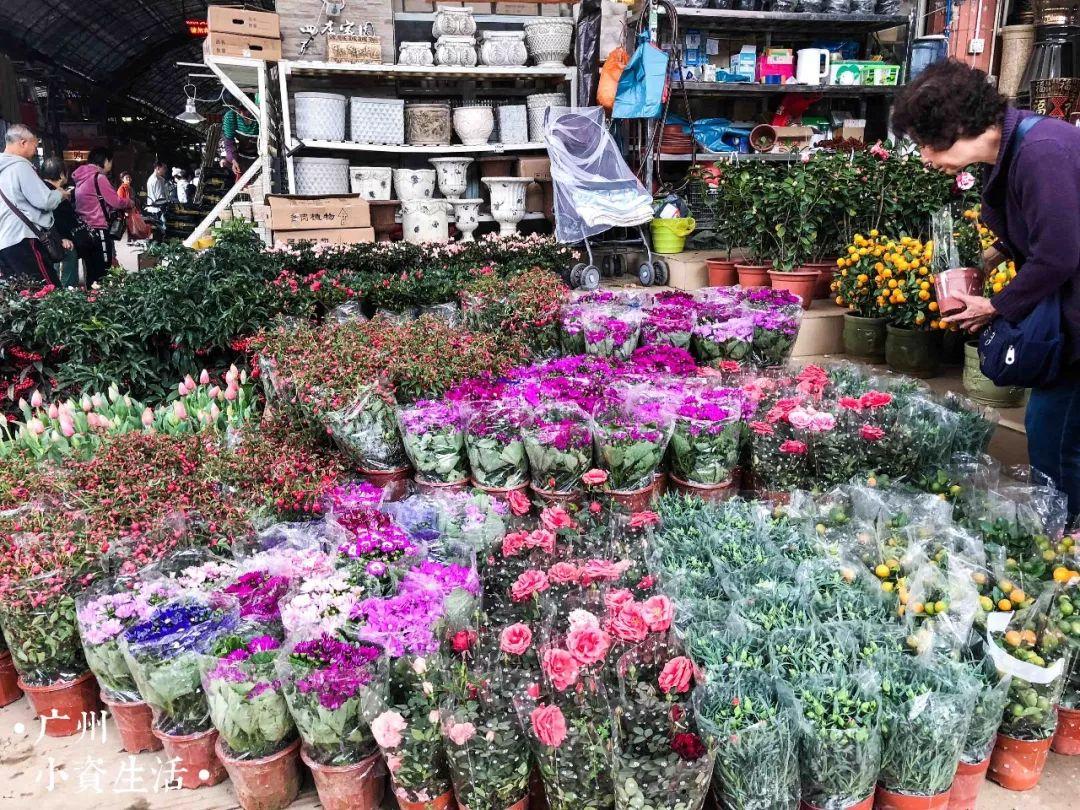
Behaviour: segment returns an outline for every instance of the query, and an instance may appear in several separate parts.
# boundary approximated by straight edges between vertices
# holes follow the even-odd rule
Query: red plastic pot
[[[874,806],[875,810],[946,810],[950,800],[950,790],[931,796],[908,795],[887,790],[879,786],[875,795]]]
[[[123,750],[129,753],[139,753],[143,751],[156,751],[162,749],[162,743],[153,733],[153,718],[151,709],[145,702],[139,701],[132,702],[110,701],[103,690],[100,695],[102,701],[107,707],[117,726],[120,736]]]
[[[726,481],[719,484],[709,485],[698,484],[682,480],[673,474],[669,474],[670,485],[675,491],[685,495],[696,495],[706,501],[711,502],[719,502],[727,500],[736,495],[739,490],[739,486],[734,476]]]
[[[425,494],[433,494],[443,492],[458,492],[467,490],[471,484],[470,479],[466,478],[459,481],[453,482],[425,482],[415,478],[414,483],[417,492]]]
[[[405,793],[395,788],[395,796],[400,810],[451,810],[456,807],[456,801],[451,789],[431,800],[424,802],[414,802],[408,800]]]
[[[162,743],[165,753],[169,759],[177,760],[176,772],[180,780],[180,787],[187,789],[195,789],[219,784],[228,776],[224,766],[215,753],[218,731],[214,729],[187,735],[171,735],[154,728],[153,733]]]
[[[837,268],[835,260],[830,261],[808,262],[802,266],[804,270],[818,272],[818,277],[814,292],[814,300],[832,299],[831,283],[834,279]]]
[[[299,739],[283,750],[269,756],[255,759],[238,759],[229,756],[223,743],[219,736],[215,745],[215,753],[227,771],[239,804],[243,810],[283,810],[294,801],[299,791],[302,781],[299,756],[300,744]]]
[[[768,271],[772,289],[786,291],[799,297],[801,306],[804,310],[808,310],[812,303],[820,274],[817,270],[809,270],[802,269],[790,271],[780,271],[772,270]]]
[[[1051,749],[1056,753],[1068,756],[1080,755],[1080,709],[1070,709],[1058,706],[1058,723],[1055,735],[1052,741]]]
[[[730,260],[714,258],[708,258],[706,262],[708,285],[711,287],[721,287],[732,286],[737,283],[738,277],[734,261]]]
[[[954,297],[956,294],[973,295],[979,295],[982,290],[982,273],[976,268],[964,267],[950,269],[937,274],[934,281],[935,291],[935,297],[938,304],[940,315],[949,315],[957,313],[963,310],[966,306],[960,300]]]
[[[735,266],[737,273],[739,285],[745,288],[758,287],[769,287],[769,272],[772,268],[772,264],[749,264],[737,263]]]
[[[382,764],[381,754],[377,753],[355,764],[340,766],[323,765],[309,758],[303,747],[300,754],[302,760],[312,773],[323,810],[379,810],[385,790],[385,771]]]
[[[370,483],[383,489],[383,497],[385,501],[396,501],[406,498],[411,471],[410,467],[402,467],[391,470],[371,470],[359,468],[363,478]]]
[[[6,706],[20,699],[24,693],[19,687],[18,673],[13,666],[11,653],[6,651],[0,655],[0,707]]]
[[[625,507],[632,512],[639,512],[648,509],[655,494],[655,480],[646,486],[636,490],[626,491],[610,491],[606,493],[611,499]]]
[[[667,472],[659,471],[654,474],[654,489],[656,497],[661,497],[666,493],[669,487],[669,475]]]
[[[950,790],[948,810],[975,810],[977,798],[985,781],[986,773],[990,763],[990,757],[988,756],[979,763],[971,764],[960,761]]]
[[[525,492],[529,487],[529,483],[524,483],[518,486],[501,488],[484,486],[472,479],[472,485],[476,488],[492,496],[505,500],[511,491]]]
[[[527,794],[525,797],[504,809],[505,810],[529,810],[530,804],[530,798]],[[458,800],[457,803],[459,810],[469,810],[468,806]]]
[[[999,733],[992,753],[987,775],[990,779],[1008,790],[1020,791],[1029,790],[1037,785],[1044,769],[1052,738],[1033,741],[1021,740]]]
[[[530,485],[530,490],[539,498],[549,505],[558,505],[570,503],[580,498],[582,494],[580,491],[562,492],[557,492],[536,487],[535,485]]]
[[[873,807],[875,795],[872,792],[867,798],[841,809],[843,810],[869,810]],[[800,801],[800,810],[824,810],[824,808],[820,808],[805,801]]]
[[[37,716],[43,718],[48,718],[45,723],[45,735],[52,737],[66,737],[80,732],[86,723],[86,719],[99,710],[99,687],[92,673],[88,671],[75,680],[67,681],[60,681],[44,686],[31,686],[18,679],[17,686],[26,693]]]

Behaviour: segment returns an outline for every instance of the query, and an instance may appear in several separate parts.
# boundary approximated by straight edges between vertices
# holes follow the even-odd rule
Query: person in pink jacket
[[[104,277],[115,260],[115,243],[108,231],[108,219],[111,212],[129,210],[133,204],[131,200],[119,197],[107,177],[112,167],[112,151],[103,147],[96,147],[90,151],[87,163],[77,168],[71,176],[76,185],[74,194],[76,213],[88,229],[91,238],[78,248],[80,257],[84,261],[88,286]]]

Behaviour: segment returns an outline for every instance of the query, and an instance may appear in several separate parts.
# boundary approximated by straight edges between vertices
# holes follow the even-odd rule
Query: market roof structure
[[[6,0],[0,3],[0,50],[12,44],[44,61],[74,73],[102,87],[111,94],[133,98],[170,117],[182,110],[187,69],[177,66],[178,61],[201,61],[202,38],[191,35],[185,22],[190,19],[205,19],[208,3],[203,0]],[[273,10],[274,0],[257,0],[243,5]]]

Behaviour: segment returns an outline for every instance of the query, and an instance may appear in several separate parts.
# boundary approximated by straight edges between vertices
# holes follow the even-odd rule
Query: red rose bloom
[[[685,732],[674,735],[671,744],[671,749],[682,759],[688,761],[693,761],[699,759],[706,753],[706,749],[703,743],[697,734]]]

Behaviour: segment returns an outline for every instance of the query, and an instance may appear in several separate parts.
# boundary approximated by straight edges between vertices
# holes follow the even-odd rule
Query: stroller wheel
[[[601,261],[600,271],[602,276],[608,278],[612,277],[614,273],[614,254],[608,254],[603,257]]]
[[[650,286],[654,283],[655,277],[655,273],[653,265],[648,263],[644,263],[639,266],[637,273],[637,277],[640,284],[645,287]]]
[[[583,271],[580,286],[583,289],[591,291],[599,288],[601,275],[597,267],[593,265],[587,265]]]
[[[586,265],[579,262],[570,269],[567,280],[572,290],[580,287]]]
[[[657,260],[653,262],[655,278],[654,283],[662,286],[668,283],[670,276],[669,269],[665,261],[661,260]]]
[[[612,261],[613,267],[613,276],[622,276],[626,271],[626,257],[622,254],[615,254]]]

